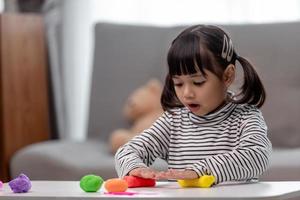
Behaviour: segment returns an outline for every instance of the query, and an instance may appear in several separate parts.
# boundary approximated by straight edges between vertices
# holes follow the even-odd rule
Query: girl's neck
[[[206,114],[207,115],[208,115],[217,111],[224,107],[228,102],[226,98],[222,103],[213,110]]]
[[[206,114],[210,114],[216,112],[222,108],[229,103],[231,98],[230,99],[231,94],[229,93],[227,93],[226,97],[224,99],[220,104],[219,106],[218,106],[213,110]]]

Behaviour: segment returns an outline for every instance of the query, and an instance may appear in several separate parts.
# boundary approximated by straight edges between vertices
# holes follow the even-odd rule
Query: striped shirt
[[[190,169],[195,171],[200,176],[210,174],[216,176],[216,183],[231,181],[243,181],[257,178],[261,174],[267,169],[272,150],[272,146],[267,136],[267,127],[260,111],[256,107],[251,105],[229,103],[217,111],[201,117],[194,114],[187,108],[173,108],[170,112],[166,111],[160,118],[155,121],[153,125],[134,138],[118,150],[115,156],[116,170],[120,177],[127,175],[133,168],[150,166],[158,157],[167,161],[169,168],[176,169]]]

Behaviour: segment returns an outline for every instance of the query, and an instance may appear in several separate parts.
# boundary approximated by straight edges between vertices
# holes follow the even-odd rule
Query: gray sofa
[[[95,173],[106,179],[117,176],[114,167],[114,157],[109,151],[107,139],[110,133],[116,128],[128,126],[121,113],[122,106],[129,93],[152,77],[156,77],[163,80],[166,73],[166,52],[172,40],[184,27],[169,27],[165,28],[159,27],[122,25],[101,23],[95,25],[95,39],[94,62],[88,132],[87,140],[83,142],[76,142],[61,140],[48,141],[27,146],[16,153],[11,160],[10,167],[11,176],[15,177],[22,172],[34,180],[46,179],[51,180],[79,180],[84,174]],[[260,179],[265,180],[300,180],[300,65],[300,23],[249,25],[227,25],[222,27],[230,33],[239,54],[248,58],[255,64],[265,84],[268,95],[266,103],[262,109],[269,128],[269,136],[273,144],[274,151],[270,168]],[[165,168],[166,164],[160,160],[155,163],[155,167]]]

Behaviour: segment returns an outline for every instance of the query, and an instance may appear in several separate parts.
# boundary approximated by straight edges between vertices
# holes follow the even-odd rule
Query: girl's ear
[[[229,64],[225,70],[223,74],[223,80],[227,88],[228,87],[233,83],[233,82],[235,78],[235,74],[236,68],[235,70],[235,65],[231,64]]]

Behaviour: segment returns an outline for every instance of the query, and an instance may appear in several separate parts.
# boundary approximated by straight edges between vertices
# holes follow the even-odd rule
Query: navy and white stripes
[[[165,113],[149,128],[126,144],[118,150],[115,156],[116,164],[116,169],[120,178],[126,175],[133,169],[139,167],[145,167],[151,165],[157,157],[167,160],[169,168],[178,169],[191,169],[197,172],[199,176],[206,174],[213,174],[216,178],[216,183],[228,181],[235,181],[246,180],[256,178],[265,171],[268,165],[272,149],[271,143],[267,137],[267,128],[261,113],[256,107],[248,105],[240,105],[232,103],[228,104],[216,112],[207,115],[203,117],[196,116],[186,108],[177,108]]]

